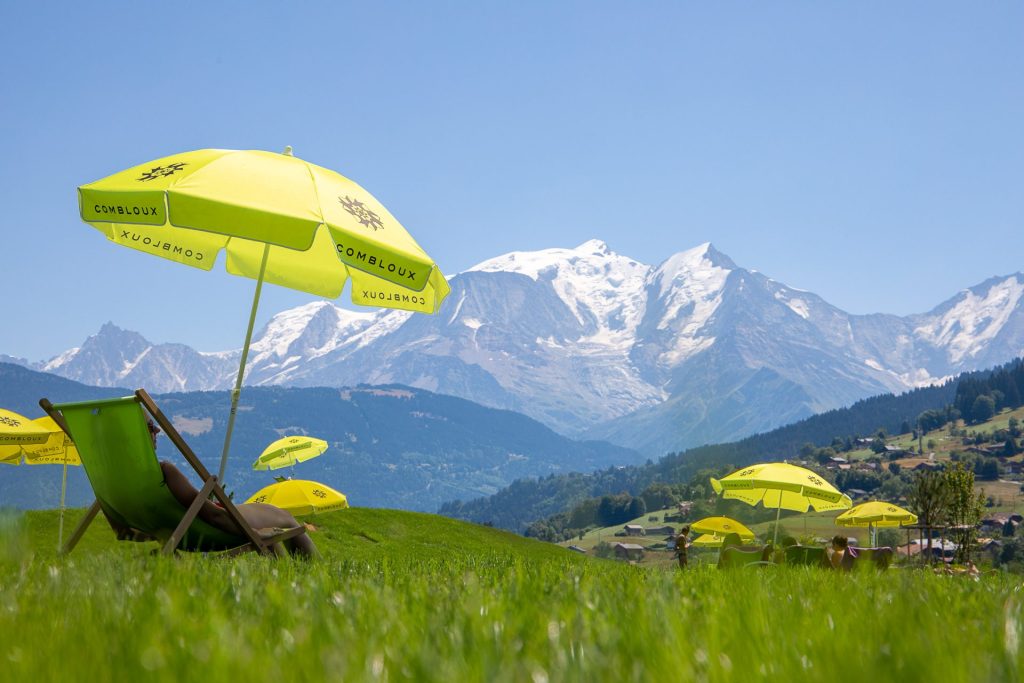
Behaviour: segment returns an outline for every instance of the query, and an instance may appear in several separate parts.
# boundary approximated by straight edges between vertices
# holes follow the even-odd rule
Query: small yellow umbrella
[[[297,515],[315,514],[349,507],[346,496],[332,488],[318,482],[303,480],[285,480],[263,488],[244,502],[249,503],[267,503],[289,511]]]
[[[22,446],[42,444],[46,443],[51,433],[29,419],[17,413],[0,408],[0,462],[16,465],[20,464],[22,452]]]
[[[728,517],[720,516],[705,518],[691,524],[690,528],[692,532],[696,533],[716,535],[722,537],[730,533],[737,533],[743,541],[751,541],[755,539],[755,534],[741,523]]]
[[[871,538],[870,544],[874,545],[874,532],[876,527],[899,527],[905,524],[912,525],[917,523],[918,519],[917,515],[903,508],[884,501],[870,501],[856,506],[837,516],[834,521],[837,526],[848,527],[867,527]]]
[[[721,493],[723,498],[740,500],[755,507],[759,502],[766,508],[774,508],[778,510],[776,518],[774,543],[777,539],[779,518],[782,509],[806,513],[810,507],[817,511],[847,509],[852,506],[852,500],[811,470],[782,462],[751,465],[720,479],[710,478],[710,482],[716,493]]]
[[[60,505],[58,547],[62,547],[67,477],[67,465],[81,466],[81,460],[76,447],[70,438],[49,415],[32,420],[35,425],[48,431],[49,437],[44,444],[28,445],[23,447],[25,463],[29,465],[58,464],[63,465]]]
[[[707,533],[697,537],[691,542],[691,546],[702,547],[720,547],[724,540],[725,536],[711,533]],[[743,539],[746,540],[753,540],[751,539]]]
[[[253,470],[273,470],[294,465],[316,457],[327,450],[328,446],[326,441],[312,437],[302,436],[288,436],[273,442],[266,448],[252,466]]]

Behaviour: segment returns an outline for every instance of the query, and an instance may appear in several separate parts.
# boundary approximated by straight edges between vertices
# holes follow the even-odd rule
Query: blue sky
[[[0,170],[0,231],[8,323],[0,327],[0,352],[40,360],[79,343],[108,319],[159,342],[180,341],[208,351],[240,347],[253,283],[216,270],[208,274],[112,245],[78,219],[75,187],[129,166],[172,153],[206,147],[279,149],[292,144],[298,155],[355,179],[384,202],[449,274],[506,251],[574,245],[595,237],[648,264],[708,240],[740,264],[819,295],[849,312],[919,313],[986,277],[1024,270],[1024,4],[1007,2],[795,3],[666,2],[368,3],[181,3],[21,3],[5,5],[0,32],[5,160]],[[258,320],[312,297],[268,286]]]

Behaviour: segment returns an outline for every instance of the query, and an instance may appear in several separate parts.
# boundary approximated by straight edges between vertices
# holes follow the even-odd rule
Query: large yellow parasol
[[[783,462],[756,464],[739,470],[719,480],[710,478],[712,488],[724,498],[740,500],[755,507],[759,502],[766,508],[778,509],[773,542],[777,542],[779,516],[782,509],[806,513],[811,507],[816,511],[823,511],[851,508],[852,502],[850,498],[836,489],[832,485],[810,470]]]
[[[227,272],[258,280],[232,398],[218,478],[223,480],[245,367],[263,281],[330,298],[340,296],[347,279],[352,278],[351,300],[360,305],[435,313],[450,289],[438,267],[397,220],[366,190],[338,173],[294,157],[289,146],[282,155],[264,151],[208,149],[179,153],[142,164],[77,188],[81,218],[117,244],[203,270],[211,270],[220,251],[225,251]]]

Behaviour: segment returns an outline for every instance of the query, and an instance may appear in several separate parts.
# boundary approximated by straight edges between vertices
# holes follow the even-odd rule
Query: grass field
[[[781,567],[763,571],[720,572],[709,567],[681,572],[586,558],[556,546],[429,515],[357,508],[316,518],[316,539],[326,558],[314,563],[253,557],[223,560],[195,556],[151,557],[147,545],[114,544],[110,531],[96,524],[83,548],[61,561],[52,556],[53,512],[3,518],[0,539],[0,654],[5,680],[221,680],[613,681],[762,680],[893,681],[939,679],[946,681],[1015,681],[1020,668],[1021,584],[1018,576],[989,575],[978,582],[913,570],[893,570],[885,574],[846,575]]]

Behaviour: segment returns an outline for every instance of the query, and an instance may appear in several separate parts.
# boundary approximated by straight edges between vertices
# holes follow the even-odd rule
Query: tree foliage
[[[974,494],[975,473],[964,467],[963,463],[958,462],[952,467],[947,467],[943,474],[948,520],[953,529],[953,535],[958,541],[957,560],[964,563],[970,559],[971,551],[976,542],[977,527],[984,513],[985,503],[984,493]]]

